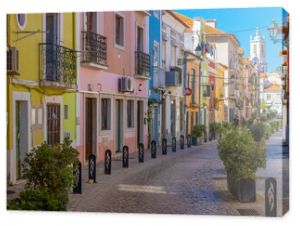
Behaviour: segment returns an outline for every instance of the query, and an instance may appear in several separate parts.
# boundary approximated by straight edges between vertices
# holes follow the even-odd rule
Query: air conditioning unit
[[[120,78],[118,82],[119,82],[119,92],[133,92],[133,79],[128,77],[124,77]]]
[[[7,52],[7,73],[10,74],[19,75],[19,52],[17,48],[15,47],[10,47]]]

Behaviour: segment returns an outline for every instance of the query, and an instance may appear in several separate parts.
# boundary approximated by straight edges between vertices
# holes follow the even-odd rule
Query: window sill
[[[125,51],[125,45],[123,46],[119,45],[116,43],[115,42],[114,47],[120,50]]]

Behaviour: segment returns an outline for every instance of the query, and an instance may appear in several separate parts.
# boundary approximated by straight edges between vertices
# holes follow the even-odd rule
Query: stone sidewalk
[[[194,146],[181,150],[177,145],[177,152],[171,152],[171,147],[169,144],[167,155],[162,155],[161,147],[157,147],[157,155],[156,159],[151,159],[150,149],[145,151],[145,156],[144,163],[139,163],[137,153],[130,154],[129,163],[129,168],[122,168],[122,159],[118,157],[112,160],[112,171],[111,175],[104,175],[104,162],[97,163],[97,183],[93,184],[88,183],[88,167],[84,166],[82,172],[82,194],[69,194],[70,201],[68,205],[68,211],[98,212],[149,213],[227,215],[244,215],[265,216],[264,182],[267,177],[275,177],[278,183],[278,217],[288,210],[288,157],[286,147],[281,146],[281,137],[279,132],[273,135],[267,142],[267,165],[266,169],[259,169],[257,173],[257,179],[256,183],[257,191],[257,200],[253,203],[239,203],[228,191],[227,186],[226,173],[222,162],[218,156],[217,145],[216,141],[209,142],[199,146]],[[14,191],[14,193],[8,194],[8,200],[17,197],[18,192],[22,189],[24,182],[17,185],[8,187],[8,191]]]

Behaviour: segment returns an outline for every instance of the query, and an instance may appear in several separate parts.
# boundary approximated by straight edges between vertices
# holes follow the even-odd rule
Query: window
[[[64,119],[67,120],[68,118],[68,105],[64,105]]]
[[[137,51],[139,51],[143,52],[144,49],[143,44],[144,32],[143,30],[145,29],[141,28],[143,27],[137,26]]]
[[[173,45],[171,47],[171,66],[176,66],[176,47],[177,46]]]
[[[22,29],[25,27],[26,19],[26,14],[17,14],[17,20],[19,28]]]
[[[158,67],[159,65],[159,43],[155,41],[154,40],[153,49],[153,65],[154,67]]]
[[[121,15],[117,14],[115,14],[115,44],[120,45],[118,46],[124,47],[124,19]]]
[[[127,127],[130,128],[134,128],[134,100],[128,100],[127,103]]]
[[[101,101],[101,130],[110,130],[111,126],[111,100],[108,98],[102,98]]]
[[[271,94],[267,94],[267,100],[270,101],[271,99]]]
[[[195,69],[192,69],[192,96],[191,100],[192,98],[192,103],[195,103],[195,95],[196,89],[195,85],[196,73]]]
[[[60,104],[56,104],[52,103],[51,104],[47,104],[47,141],[50,146],[57,145],[60,143]]]
[[[162,67],[165,68],[166,64],[166,41],[162,41]]]
[[[92,32],[97,33],[97,13],[95,12],[87,12],[86,15],[86,25],[87,31],[88,31]]]

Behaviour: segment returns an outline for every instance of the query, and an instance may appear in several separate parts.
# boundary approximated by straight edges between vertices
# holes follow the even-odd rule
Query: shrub
[[[8,209],[13,210],[41,210],[58,211],[65,210],[65,205],[55,197],[53,193],[50,193],[48,189],[46,188],[42,188],[44,189],[26,189],[20,193],[20,198],[18,198],[12,201],[8,204]]]
[[[227,174],[231,176],[234,180],[243,179],[254,179],[257,169],[261,167],[265,167],[266,161],[266,152],[264,146],[259,143],[255,142],[251,134],[247,129],[232,128],[226,132],[218,142],[219,155],[224,164]]]
[[[205,135],[206,133],[206,129],[204,125],[199,125],[194,127],[193,128],[191,134],[193,137],[201,137]]]
[[[266,126],[262,123],[257,122],[255,123],[254,124],[250,126],[250,131],[253,137],[256,142],[260,142],[264,141],[264,140],[266,137],[267,133]]]
[[[68,193],[73,184],[74,179],[73,172],[73,165],[78,163],[78,151],[71,146],[71,139],[66,138],[62,144],[54,147],[49,146],[45,143],[37,147],[32,149],[32,151],[26,154],[23,166],[23,174],[26,181],[25,189],[23,193],[21,193],[20,199],[13,202],[14,204],[9,205],[8,207],[14,207],[19,204],[19,209],[23,207],[29,208],[32,207],[34,211],[36,207],[43,208],[40,210],[64,210],[68,201]],[[52,203],[46,204],[50,199]],[[40,203],[37,201],[40,200]]]

